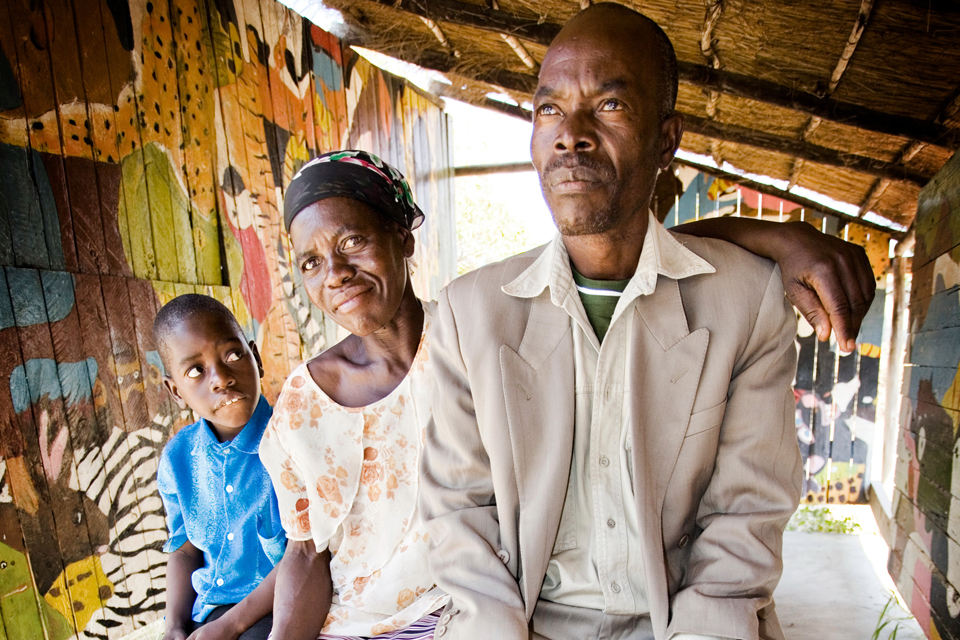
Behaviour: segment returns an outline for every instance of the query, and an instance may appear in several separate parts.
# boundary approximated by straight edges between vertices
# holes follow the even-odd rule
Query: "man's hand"
[[[235,627],[227,616],[222,617],[202,626],[193,632],[187,640],[237,640],[241,634],[241,631]]]
[[[862,322],[875,296],[876,282],[865,251],[862,247],[819,232],[809,224],[797,222],[782,225],[787,234],[783,234],[775,259],[781,267],[784,288],[789,299],[815,329],[819,340],[823,341],[829,338],[831,330],[835,331],[838,344],[842,351],[849,353],[856,349],[856,339]]]
[[[803,222],[779,223],[741,218],[724,217],[686,223],[675,228],[679,232],[702,237],[711,237],[731,242],[755,254],[774,260],[780,266],[785,291],[790,301],[816,330],[819,340],[826,341],[835,330],[840,350],[849,353],[856,349],[856,339],[862,321],[874,298],[876,286],[871,266],[862,247],[819,232],[812,226]]]

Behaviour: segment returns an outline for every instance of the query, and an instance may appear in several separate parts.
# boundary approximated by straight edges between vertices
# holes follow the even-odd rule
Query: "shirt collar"
[[[684,246],[658,222],[653,213],[649,212],[648,227],[637,269],[622,296],[622,300],[631,300],[640,295],[649,295],[655,291],[657,274],[677,280],[696,275],[716,272],[715,268],[705,260]],[[559,234],[546,247],[539,257],[522,274],[501,288],[503,292],[513,297],[526,298],[538,297],[545,289],[550,288],[551,303],[562,307],[564,299],[575,288],[568,255]]]
[[[230,449],[243,453],[252,454],[258,454],[259,445],[267,424],[272,414],[272,409],[265,397],[261,395],[257,406],[251,418],[238,435],[228,442],[219,442],[214,434],[213,430],[205,419],[199,419],[202,425],[201,434],[201,442],[204,447],[211,447],[224,452]]]

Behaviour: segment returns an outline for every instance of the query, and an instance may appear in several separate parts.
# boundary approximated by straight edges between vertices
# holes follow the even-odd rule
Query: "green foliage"
[[[791,518],[785,530],[790,531],[836,533],[845,534],[855,534],[860,532],[861,526],[851,517],[838,517],[833,514],[828,507],[802,505]]]
[[[869,640],[896,640],[901,623],[909,621],[913,616],[906,611],[900,606],[895,593],[891,593],[878,619],[876,627]]]

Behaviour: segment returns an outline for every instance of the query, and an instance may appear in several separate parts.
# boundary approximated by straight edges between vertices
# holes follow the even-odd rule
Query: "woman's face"
[[[390,322],[397,314],[408,280],[406,261],[414,253],[414,239],[411,231],[387,222],[365,203],[348,198],[332,197],[317,202],[303,209],[291,223],[290,234],[298,266],[311,301],[339,325],[358,336],[368,335]]]

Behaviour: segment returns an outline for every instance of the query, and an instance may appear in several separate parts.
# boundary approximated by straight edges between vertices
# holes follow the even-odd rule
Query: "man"
[[[561,237],[548,245],[462,277],[442,292],[431,350],[439,390],[421,464],[421,506],[434,546],[431,563],[437,585],[453,596],[437,628],[436,637],[665,640],[782,638],[771,597],[780,575],[782,531],[800,498],[801,468],[794,426],[795,320],[775,265],[723,242],[667,233],[648,212],[657,172],[668,167],[680,143],[684,122],[673,110],[677,91],[676,60],[667,36],[649,19],[618,5],[600,3],[584,11],[566,25],[545,54],[534,102],[533,160]]]

